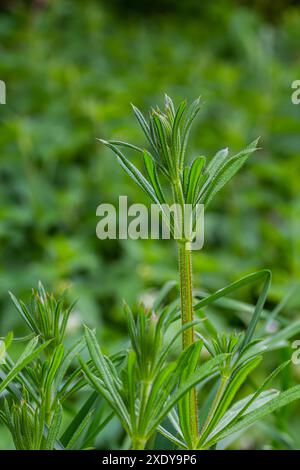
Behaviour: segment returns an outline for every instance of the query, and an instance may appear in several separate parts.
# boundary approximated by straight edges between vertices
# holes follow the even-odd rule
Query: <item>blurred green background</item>
[[[261,136],[261,149],[227,188],[220,193],[206,214],[205,248],[194,255],[195,285],[204,289],[216,289],[246,273],[265,267],[270,267],[275,275],[268,305],[273,306],[283,298],[300,274],[300,107],[291,103],[291,83],[300,77],[300,8],[298,2],[278,0],[251,1],[143,0],[78,1],[72,0],[0,1],[0,79],[7,83],[7,104],[0,107],[0,331],[4,333],[13,328],[21,336],[25,331],[9,301],[7,290],[25,298],[40,279],[49,290],[60,291],[67,287],[70,299],[78,299],[73,325],[75,332],[82,321],[96,326],[103,343],[112,350],[124,336],[122,298],[131,304],[150,295],[166,281],[177,276],[176,246],[166,241],[101,241],[96,238],[96,208],[102,202],[117,203],[119,195],[128,195],[129,203],[146,202],[146,198],[122,171],[113,155],[96,141],[97,137],[122,139],[144,144],[144,140],[131,111],[131,101],[144,111],[156,103],[162,104],[164,91],[177,102],[184,97],[191,100],[201,95],[205,104],[193,131],[189,150],[191,158],[202,154],[209,157],[227,145],[232,152],[238,151],[257,136]],[[297,318],[299,301],[296,297],[287,314]],[[255,300],[257,291],[242,294],[245,300]]]

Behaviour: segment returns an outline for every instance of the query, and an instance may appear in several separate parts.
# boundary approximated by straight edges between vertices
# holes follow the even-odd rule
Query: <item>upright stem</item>
[[[184,212],[182,213],[182,233],[183,239],[178,241],[179,272],[180,278],[181,319],[183,327],[194,320],[193,308],[192,285],[192,264],[191,251],[188,244],[184,238],[185,234],[184,229]],[[194,388],[188,393],[189,407],[189,417],[190,423],[191,441],[195,443],[197,442],[199,433],[198,424],[198,406],[196,389]],[[182,340],[183,350],[187,348],[195,342],[195,334],[194,327],[192,326],[183,331],[182,336]],[[178,179],[173,186],[174,198],[176,203],[181,205],[182,209],[184,210],[184,199],[180,180]]]
[[[185,243],[178,243],[179,264],[180,282],[181,313],[181,318],[182,326],[184,326],[188,323],[192,322],[194,317],[193,313],[192,296],[192,274],[191,251],[187,249]],[[198,438],[198,406],[197,393],[195,387],[188,393],[189,405],[189,413],[191,440],[196,443]],[[182,339],[183,349],[185,349],[195,342],[195,336],[194,327],[192,326],[189,328],[184,330],[182,334]]]
[[[145,448],[145,441],[138,438],[135,438],[132,443],[132,449],[135,450],[144,450]]]
[[[214,416],[214,415],[223,396],[225,390],[228,383],[229,377],[225,376],[222,376],[220,382],[217,392],[211,407],[208,415],[203,426],[201,437],[202,438],[203,438],[204,433],[206,437],[206,432],[211,420]]]
[[[136,426],[135,433],[133,440],[133,449],[138,450],[144,449],[147,439],[143,436],[145,436],[145,412],[151,390],[152,384],[152,380],[142,380],[140,384],[140,401],[139,418]]]
[[[194,317],[193,313],[192,294],[192,272],[191,251],[187,248],[185,243],[178,243],[179,268],[180,280],[181,315],[182,326],[193,321]],[[195,335],[194,328],[193,326],[183,331],[182,338],[183,349],[185,349],[195,342]]]

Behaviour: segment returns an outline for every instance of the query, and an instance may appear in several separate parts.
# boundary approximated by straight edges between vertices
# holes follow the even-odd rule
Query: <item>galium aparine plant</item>
[[[46,292],[41,284],[33,291],[30,306],[11,295],[13,303],[29,329],[29,336],[20,339],[27,343],[18,359],[14,362],[9,353],[14,336],[8,334],[0,344],[0,419],[11,433],[16,449],[84,449],[93,447],[98,436],[116,416],[126,436],[124,445],[134,449],[155,448],[157,438],[170,441],[175,449],[223,449],[255,423],[276,410],[300,398],[300,386],[296,386],[282,392],[273,387],[273,382],[290,361],[285,362],[275,369],[248,395],[240,398],[240,393],[249,376],[261,363],[265,355],[270,351],[284,347],[286,341],[300,331],[299,321],[282,327],[277,332],[269,333],[269,319],[280,319],[284,301],[271,312],[265,304],[271,283],[271,274],[267,269],[252,273],[213,293],[203,293],[193,289],[191,239],[185,236],[176,240],[178,247],[180,296],[176,296],[177,282],[171,281],[162,287],[150,310],[140,305],[133,309],[125,304],[124,308],[128,329],[128,340],[117,354],[107,356],[99,345],[95,331],[85,326],[83,337],[70,346],[66,346],[67,327],[72,308],[64,298],[57,299]],[[115,153],[122,167],[150,198],[157,205],[174,202],[182,206],[204,204],[206,208],[216,194],[234,175],[257,148],[257,141],[252,142],[246,149],[230,157],[227,149],[221,150],[210,161],[201,156],[189,163],[187,157],[189,132],[201,106],[199,98],[189,106],[183,100],[176,109],[170,98],[166,96],[164,109],[151,109],[148,121],[137,108],[132,108],[147,140],[147,150],[120,140],[101,141]],[[228,301],[231,308],[236,310],[244,308],[248,315],[244,330],[239,332],[220,333],[209,313],[214,303],[222,309],[228,308]],[[232,295],[244,287],[262,282],[262,290],[254,307],[233,300]],[[145,164],[143,173],[123,154],[124,150],[139,152]],[[81,402],[80,408],[74,407],[74,399]],[[170,223],[172,231],[177,221],[175,217]],[[178,340],[181,344],[181,353],[176,347]],[[198,215],[195,210],[193,223]]]

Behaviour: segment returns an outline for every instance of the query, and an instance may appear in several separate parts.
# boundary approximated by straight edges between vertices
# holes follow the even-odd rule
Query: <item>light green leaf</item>
[[[36,335],[40,334],[38,327],[35,322],[34,320],[28,311],[26,306],[23,302],[19,302],[14,295],[10,292],[9,293],[9,294],[14,305],[21,316],[29,327]]]
[[[253,394],[240,401],[228,410],[224,415],[212,432],[208,439],[222,430],[230,424],[234,424],[237,420],[247,413],[254,409],[252,406],[255,402],[256,406],[263,404],[270,399],[279,394],[278,390],[271,390],[266,395],[263,391],[266,387],[270,385],[275,378],[291,361],[286,361],[273,371],[264,381]],[[263,394],[264,401],[259,400]],[[266,400],[267,396],[269,398]]]
[[[74,434],[78,428],[80,424],[85,418],[88,414],[95,403],[98,400],[99,396],[98,392],[93,392],[88,398],[83,405],[79,411],[75,416],[65,431],[61,438],[61,441],[64,446],[67,446],[71,439]]]
[[[129,411],[131,422],[131,427],[134,434],[136,430],[136,413],[135,409],[136,401],[136,392],[135,388],[136,380],[135,370],[136,362],[136,356],[135,351],[131,350],[128,352],[127,365],[128,388],[129,407]]]
[[[228,155],[228,148],[225,148],[216,153],[216,154],[209,163],[206,169],[207,169],[208,172],[210,176],[214,176],[221,167],[226,159]]]
[[[251,340],[254,333],[255,328],[258,322],[264,306],[268,293],[271,283],[272,275],[269,270],[262,270],[250,274],[231,284],[225,287],[206,297],[197,303],[194,308],[195,313],[206,306],[213,303],[219,299],[245,286],[247,286],[262,279],[266,279],[265,280],[262,291],[261,291],[250,322],[245,335],[243,342],[241,346],[241,350],[244,349]]]
[[[51,387],[56,373],[62,361],[64,353],[64,348],[63,344],[60,344],[56,349],[53,356],[45,377],[45,390],[48,392],[46,393],[50,392]]]
[[[159,424],[160,425],[163,420],[168,414],[173,407],[177,404],[186,393],[202,381],[208,377],[213,377],[217,367],[222,360],[228,355],[222,354],[215,357],[200,366],[198,370],[189,377],[187,381],[178,388],[178,389],[164,405],[163,409],[153,420],[149,422],[148,429],[148,435],[151,436]],[[178,372],[178,367],[176,367],[176,372]]]
[[[182,144],[179,162],[179,166],[180,170],[182,170],[184,161],[185,151],[186,153],[187,144],[191,127],[193,122],[197,115],[201,107],[200,101],[200,97],[199,97],[191,104],[187,110],[186,115],[185,122],[182,133]]]
[[[155,203],[160,203],[156,196],[155,192],[153,188],[142,174],[123,154],[118,148],[117,146],[113,145],[108,141],[103,140],[99,139],[102,143],[111,149],[116,155],[121,166],[125,171]]]
[[[197,191],[196,191],[201,175],[203,169],[206,161],[206,158],[203,156],[201,156],[196,158],[193,162],[189,172],[186,195],[186,203],[189,204],[194,204],[195,201],[197,196]]]
[[[0,393],[9,385],[11,381],[15,379],[21,370],[33,360],[48,346],[51,341],[46,342],[41,345],[37,347],[37,344],[39,340],[38,336],[28,343],[24,351],[10,371],[7,374],[4,380],[0,384]]]
[[[154,162],[152,156],[145,149],[144,151],[144,161],[148,176],[157,198],[160,203],[165,203],[165,199],[163,193],[157,174]]]
[[[58,404],[53,415],[51,422],[48,429],[48,432],[46,440],[45,449],[48,450],[53,450],[57,439],[59,434],[62,421],[62,408],[60,404]]]
[[[231,158],[219,168],[219,170],[208,179],[202,190],[200,194],[200,202],[207,206],[213,198],[217,192],[221,190],[225,184],[229,182],[232,177],[236,174],[246,161],[251,154],[257,149],[257,145],[258,139],[255,139],[247,148]]]
[[[255,369],[262,360],[262,356],[259,356],[249,360],[245,363],[240,366],[230,379],[228,384],[222,396],[219,404],[206,428],[199,441],[197,446],[201,446],[204,441],[211,431],[217,424],[229,407],[237,392],[239,390],[249,374]]]
[[[172,151],[175,157],[179,156],[180,158],[180,150],[181,152],[180,143],[180,124],[182,120],[187,104],[185,100],[180,103],[180,104],[177,109],[172,128]]]
[[[90,353],[92,361],[98,372],[108,393],[114,401],[115,404],[127,423],[129,420],[128,413],[126,407],[122,398],[119,392],[117,384],[118,378],[112,374],[112,370],[108,367],[104,357],[99,347],[94,333],[89,328],[85,327],[85,337],[88,349]],[[97,379],[94,383],[98,383],[98,388],[102,386]],[[107,393],[106,396],[107,399]]]
[[[210,441],[205,444],[205,448],[210,447],[215,444],[218,440],[223,439],[228,436],[232,434],[248,428],[256,422],[261,419],[279,409],[293,402],[300,399],[300,384],[281,393],[277,396],[269,401],[265,404],[249,413],[238,422],[232,425],[230,425],[223,431],[217,435],[213,437]]]
[[[86,428],[91,418],[92,414],[92,410],[85,415],[82,420],[79,424],[74,433],[68,442],[66,449],[71,450],[71,449],[75,449],[78,444],[78,442]]]
[[[146,137],[154,150],[156,151],[156,148],[155,143],[152,138],[149,125],[148,124],[140,110],[135,106],[132,103],[132,108],[137,119]]]

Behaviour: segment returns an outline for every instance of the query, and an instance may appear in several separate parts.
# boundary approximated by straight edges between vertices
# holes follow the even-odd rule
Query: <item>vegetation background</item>
[[[252,271],[267,267],[272,269],[274,278],[268,306],[276,306],[295,285],[294,295],[285,309],[286,320],[299,317],[300,295],[297,287],[300,273],[300,107],[291,103],[291,83],[300,77],[300,2],[277,0],[254,1],[222,0],[217,2],[190,0],[125,0],[96,1],[54,0],[18,1],[0,1],[0,79],[7,83],[7,104],[0,106],[0,335],[13,328],[20,336],[26,333],[8,297],[8,289],[27,300],[31,288],[41,280],[48,289],[59,293],[67,287],[70,300],[78,299],[69,336],[80,334],[82,321],[96,328],[103,347],[114,352],[126,335],[121,299],[133,304],[141,300],[148,303],[155,292],[164,282],[177,277],[176,246],[169,241],[99,241],[96,237],[96,208],[102,202],[117,203],[119,195],[128,195],[129,203],[140,202],[144,196],[119,167],[113,155],[96,141],[96,137],[115,138],[144,143],[130,109],[130,101],[143,109],[162,101],[164,91],[178,101],[184,97],[190,100],[201,94],[205,103],[192,136],[190,151],[191,158],[200,155],[212,156],[217,150],[228,146],[233,151],[238,151],[260,134],[260,149],[234,180],[218,197],[206,215],[205,248],[194,255],[195,285],[204,290],[214,290]],[[236,444],[237,448],[300,447],[300,405],[279,412],[274,419],[276,426],[261,425]],[[117,422],[113,421],[99,441],[99,447],[121,445],[122,434]],[[221,328],[238,328],[240,312],[230,311],[217,318]],[[300,382],[300,365],[291,367],[282,377],[283,387]],[[270,368],[292,354],[289,347],[269,358]],[[0,426],[0,448],[13,447],[9,435]],[[258,290],[241,293],[243,300],[256,300]]]

